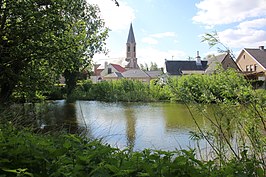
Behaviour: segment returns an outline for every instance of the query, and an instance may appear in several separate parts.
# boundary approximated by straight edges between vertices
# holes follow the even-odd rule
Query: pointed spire
[[[135,40],[133,29],[132,24],[131,22],[130,26],[130,30],[129,31],[127,43],[136,43]]]

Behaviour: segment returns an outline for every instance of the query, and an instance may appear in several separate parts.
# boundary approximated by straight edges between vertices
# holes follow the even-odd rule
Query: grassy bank
[[[0,176],[106,176],[163,176],[196,176],[194,177],[207,176],[264,176],[263,169],[258,161],[252,158],[248,158],[244,157],[240,159],[232,158],[222,165],[215,160],[202,161],[195,158],[195,152],[192,150],[188,151],[184,150],[168,152],[164,151],[147,149],[141,152],[132,152],[126,149],[122,150],[116,149],[104,144],[97,140],[90,140],[86,138],[71,134],[64,133],[56,134],[37,134],[27,129],[20,129],[16,128],[10,123],[0,125]]]

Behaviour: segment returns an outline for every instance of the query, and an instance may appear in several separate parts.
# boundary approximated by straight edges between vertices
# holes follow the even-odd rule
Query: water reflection
[[[205,125],[204,119],[194,110],[192,116],[188,109],[186,105],[182,104],[169,103],[165,103],[163,106],[163,110],[162,108],[166,122],[166,129],[170,131],[173,130],[179,129],[183,129],[196,130],[196,126],[194,121],[192,117],[193,116],[197,122],[201,127],[204,127]]]
[[[127,146],[130,147],[134,147],[136,135],[136,119],[135,114],[133,109],[129,107],[128,109],[125,109],[126,125],[127,142]]]
[[[28,115],[27,118],[31,118],[33,122],[36,122],[37,127],[39,127],[41,131],[45,132],[52,131],[58,131],[64,130],[70,133],[79,133],[81,132],[79,127],[77,123],[76,109],[76,105],[74,103],[70,103],[66,104],[64,100],[58,100],[60,101],[48,102],[44,103],[26,104],[23,105],[24,115]]]
[[[194,144],[189,138],[190,136],[189,131],[195,130],[196,128],[190,114],[184,105],[171,103],[109,103],[94,101],[78,101],[75,103],[69,104],[62,100],[35,106],[35,112],[39,112],[37,118],[38,126],[44,129],[54,128],[59,129],[63,127],[70,133],[81,132],[81,130],[86,130],[86,135],[90,138],[95,138],[102,139],[104,142],[116,147],[121,148],[129,147],[135,150],[142,150],[146,148],[169,150],[173,150],[181,148],[184,149],[195,146]],[[200,126],[204,126],[203,120],[199,117],[197,119]]]

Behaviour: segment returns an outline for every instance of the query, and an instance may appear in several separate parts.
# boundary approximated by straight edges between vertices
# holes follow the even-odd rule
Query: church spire
[[[138,63],[137,65],[136,50],[136,45],[133,29],[132,24],[131,22],[130,27],[128,37],[126,45],[126,59],[124,59],[128,62],[129,62],[126,66],[126,68],[131,69],[135,69],[139,68]]]
[[[133,29],[132,24],[131,22],[130,26],[130,30],[129,31],[127,43],[136,43],[135,40]]]

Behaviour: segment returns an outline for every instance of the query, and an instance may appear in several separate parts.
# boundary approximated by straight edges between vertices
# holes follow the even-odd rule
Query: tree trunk
[[[12,92],[14,88],[14,87],[7,83],[3,83],[2,85],[1,83],[0,92],[0,104],[7,103],[10,99],[11,94],[12,96]]]
[[[72,71],[72,72],[68,70],[67,69],[64,73],[66,88],[67,97],[71,95],[76,86],[77,79],[78,75],[78,72],[76,71]]]

